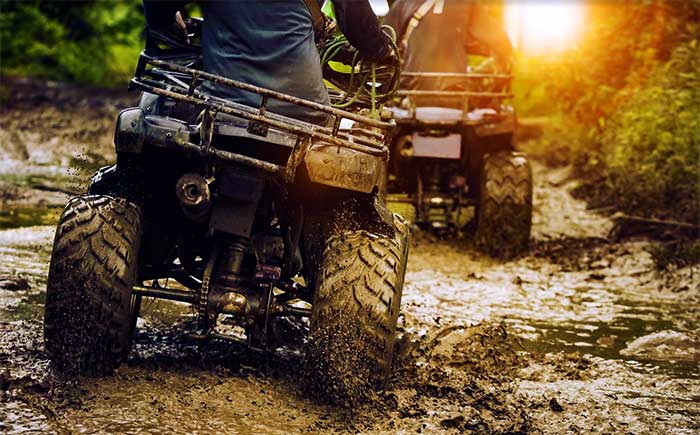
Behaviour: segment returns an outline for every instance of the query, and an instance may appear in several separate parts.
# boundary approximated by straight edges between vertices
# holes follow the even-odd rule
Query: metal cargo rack
[[[474,82],[483,82],[487,80],[496,80],[503,90],[494,92],[469,90],[461,91],[437,90],[416,90],[402,89],[398,91],[397,95],[408,99],[408,109],[404,117],[395,111],[397,124],[419,124],[425,126],[436,127],[453,125],[457,123],[464,125],[476,125],[493,120],[469,120],[468,116],[470,108],[470,98],[485,98],[499,100],[512,99],[511,84],[513,78],[512,74],[462,73],[420,72],[402,72],[402,78],[445,79],[460,79],[467,83]],[[427,121],[418,119],[414,97],[433,97],[458,100],[461,110],[461,119],[439,120],[433,120]]]
[[[388,148],[395,123],[378,120],[271,90],[190,68],[150,56],[143,52],[140,57],[135,76],[131,81],[130,88],[139,90],[196,106],[202,109],[198,125],[199,143],[194,143],[169,135],[170,143],[201,155],[257,168],[272,173],[285,175],[288,181],[293,180],[296,168],[312,145],[319,143],[338,147],[352,150],[372,156],[387,159],[389,154]],[[211,144],[218,114],[226,114],[248,121],[247,132],[264,140],[271,128],[295,138],[295,145],[285,166],[218,149]],[[267,111],[270,98],[324,113],[329,117],[328,125],[318,125]],[[261,104],[257,108],[234,102],[203,92],[200,88],[205,81],[261,95]],[[342,120],[354,121],[350,129],[341,129]]]

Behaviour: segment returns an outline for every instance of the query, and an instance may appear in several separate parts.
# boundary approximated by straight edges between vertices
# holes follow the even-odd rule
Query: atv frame
[[[402,220],[388,211],[380,194],[384,186],[394,124],[200,71],[198,56],[155,55],[147,50],[142,53],[129,89],[142,92],[138,106],[120,112],[114,137],[118,163],[94,174],[87,195],[72,199],[61,217],[51,260],[45,315],[45,346],[58,366],[81,372],[107,372],[126,360],[143,296],[191,304],[196,311],[198,327],[186,336],[202,343],[214,339],[240,343],[254,349],[271,350],[285,344],[285,319],[307,319],[308,336],[297,341],[308,342],[307,354],[319,377],[336,386],[348,382],[373,382],[383,379],[390,370],[408,248],[408,228]],[[321,126],[268,111],[268,103],[273,99],[326,114],[328,122]],[[201,88],[207,82],[260,95],[260,106],[250,107],[209,94]],[[351,378],[336,379],[344,375],[333,366],[364,354],[362,369]]]
[[[205,159],[214,159],[263,171],[282,188],[293,183],[299,166],[304,164],[311,182],[368,194],[378,189],[381,182],[381,167],[388,157],[388,142],[394,127],[392,123],[383,122],[288,95],[152,58],[143,53],[129,88],[201,108],[200,123],[194,127],[175,120],[147,115],[142,108],[128,109],[119,115],[115,140],[118,153],[140,153],[144,144],[178,149],[183,152],[193,153]],[[153,270],[148,278],[157,284],[153,286],[136,286],[133,290],[134,295],[166,299],[194,304],[203,312],[201,305],[213,267],[205,267],[200,280],[183,278],[188,272],[182,269]],[[221,149],[213,144],[214,135],[271,140],[290,149],[286,163],[278,164]],[[308,300],[311,290],[290,280],[274,282],[286,292],[281,298],[275,295],[271,285],[264,302],[266,306],[263,318],[267,322],[271,316],[284,315],[310,317],[310,309],[290,306],[284,302],[302,298]],[[332,117],[331,126],[324,127],[268,112],[266,105],[271,98],[324,112]],[[262,103],[258,109],[201,93],[198,89],[204,80],[256,93],[262,96]],[[217,114],[231,115],[248,121],[247,128],[217,123]],[[189,290],[160,287],[157,282],[165,278],[181,279],[181,284],[190,284]],[[189,335],[201,339],[213,338],[241,342],[239,338],[209,331],[208,335]],[[353,128],[341,129],[342,120],[354,121]],[[387,223],[391,224],[388,212],[382,208],[376,216],[387,218]],[[231,220],[240,219],[244,216],[230,216]]]

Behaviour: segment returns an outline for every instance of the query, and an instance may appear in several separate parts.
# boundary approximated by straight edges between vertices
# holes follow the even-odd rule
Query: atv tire
[[[141,213],[138,207],[127,201],[107,196],[89,195],[71,199],[64,210],[57,228],[49,270],[44,319],[44,337],[46,350],[57,367],[67,372],[97,375],[107,374],[126,359],[130,350],[135,319],[138,315],[139,300],[132,296],[132,288],[138,277],[138,256],[142,233]]]
[[[501,151],[491,154],[486,154],[483,159],[477,209],[475,240],[476,246],[491,256],[502,258],[510,258],[527,250],[530,238],[532,218],[532,198],[533,194],[532,173],[530,163],[524,154],[511,151]]]
[[[394,351],[396,328],[399,313],[409,245],[409,227],[400,217],[394,216],[395,233],[393,237],[371,233],[364,230],[338,231],[330,236],[326,243],[321,262],[321,268],[312,306],[311,328],[307,358],[312,367],[310,381],[333,401],[349,403],[362,398],[376,385],[384,381],[390,372]]]

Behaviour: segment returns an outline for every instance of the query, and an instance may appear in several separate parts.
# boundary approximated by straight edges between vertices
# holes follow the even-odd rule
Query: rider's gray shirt
[[[314,30],[309,12],[304,3],[298,0],[237,0],[233,1],[207,1],[201,3],[205,19],[202,37],[205,71],[324,104],[329,104],[327,90],[323,83],[319,54],[314,41]],[[270,99],[268,106],[270,111],[313,122],[325,122],[325,115],[306,108],[283,103]],[[223,86],[207,84],[209,91],[225,98],[251,106],[258,106],[261,101],[260,95]]]
[[[323,104],[329,104],[327,91],[323,82],[319,54],[315,46],[311,15],[303,0],[207,0],[199,2],[203,9],[204,19],[202,40],[205,71],[240,81],[267,88]],[[378,61],[384,58],[390,51],[390,47],[367,0],[332,0],[339,26],[350,42],[367,59]],[[144,0],[144,9],[148,28],[161,28],[172,24],[175,12],[182,9],[191,0]],[[324,114],[292,105],[270,100],[268,107],[271,111],[321,124],[327,119]],[[210,92],[250,106],[259,106],[261,99],[260,95],[226,87],[209,85]]]

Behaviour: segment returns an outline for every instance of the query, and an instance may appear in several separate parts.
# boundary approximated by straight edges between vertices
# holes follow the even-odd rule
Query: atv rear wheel
[[[524,154],[511,151],[501,151],[485,155],[483,161],[476,215],[476,226],[475,241],[477,246],[485,252],[496,257],[509,258],[527,250],[531,231],[533,187],[531,165]]]
[[[133,331],[140,303],[136,297],[132,297],[132,288],[138,278],[138,255],[142,234],[141,213],[138,207],[127,201],[106,196],[91,195],[73,198],[66,207],[59,221],[53,247],[48,279],[44,319],[44,337],[46,349],[57,366],[65,371],[98,375],[108,373],[125,360],[129,353]]]
[[[390,372],[394,350],[396,327],[399,313],[409,245],[409,227],[400,217],[395,216],[395,233],[393,237],[368,232],[364,230],[338,231],[327,240],[322,257],[321,268],[312,306],[311,330],[307,355],[314,377],[311,381],[333,400],[346,401],[361,398],[375,385],[384,381]]]

